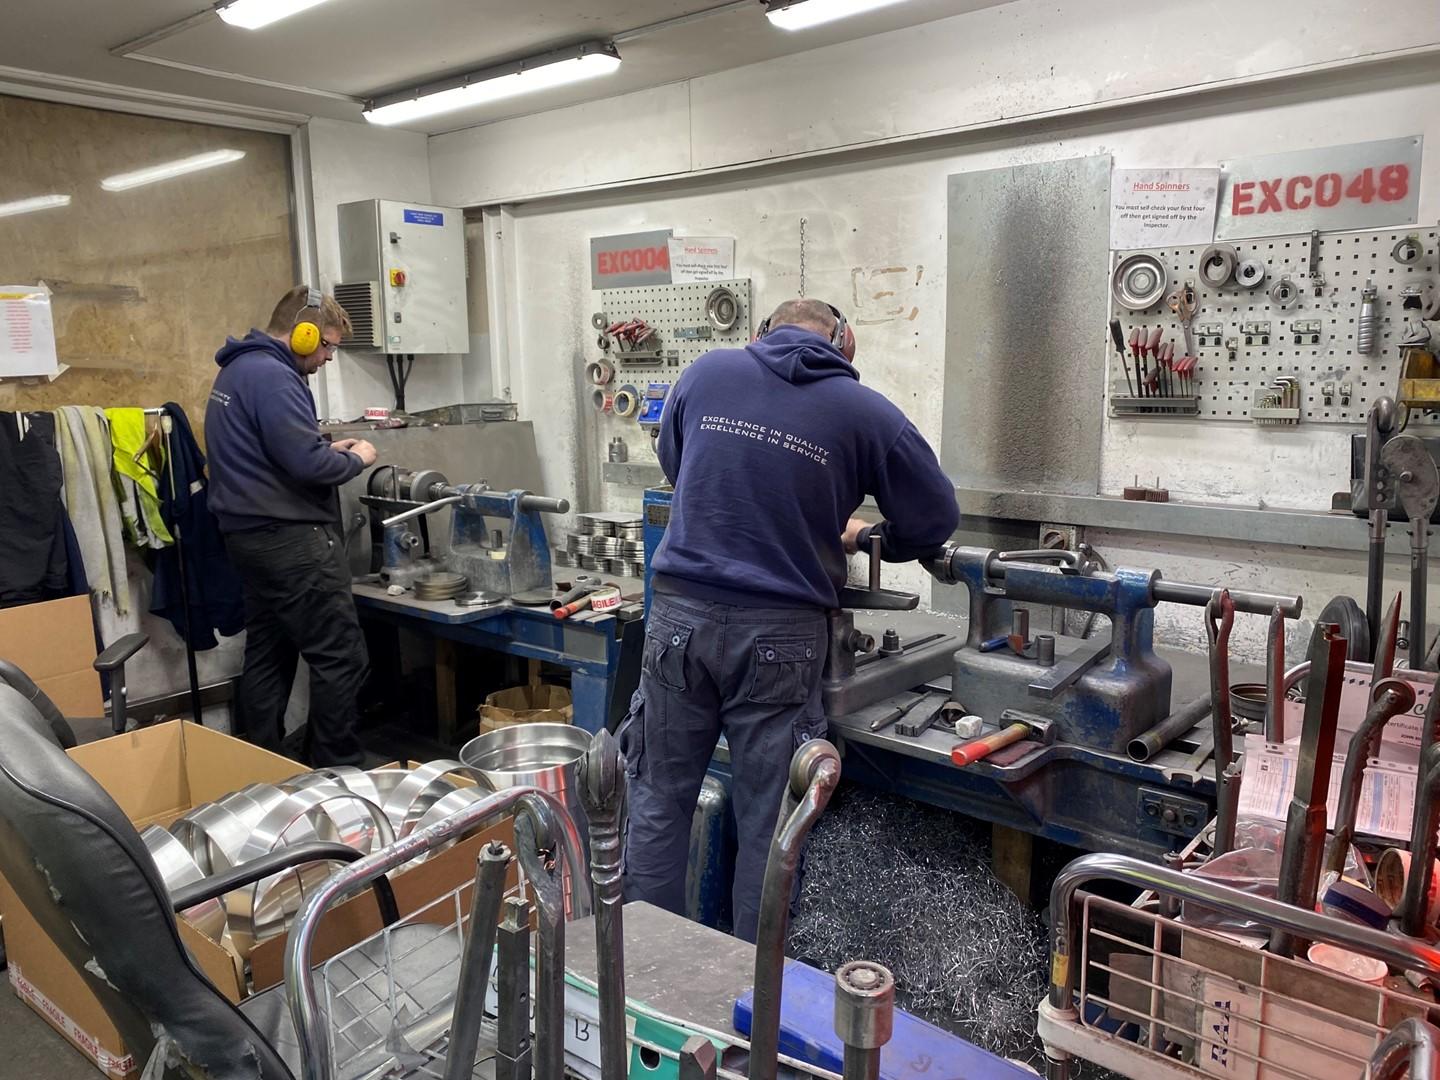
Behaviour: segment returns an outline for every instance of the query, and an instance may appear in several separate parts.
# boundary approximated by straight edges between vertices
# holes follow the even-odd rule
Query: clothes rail
[[[184,539],[178,513],[173,515],[174,520],[166,523],[175,542],[179,568],[188,681],[192,718],[197,724],[202,723],[202,711],[196,655],[192,640],[190,584],[185,554]],[[143,408],[144,415],[159,417],[164,449],[170,502],[173,511],[177,497],[171,439],[174,423],[173,418],[166,407]]]

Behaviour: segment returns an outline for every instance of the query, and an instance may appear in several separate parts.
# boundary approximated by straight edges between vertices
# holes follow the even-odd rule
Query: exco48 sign
[[[1422,137],[1403,138],[1222,162],[1217,237],[1223,239],[1325,230],[1330,231],[1414,224],[1416,220],[1422,151]]]

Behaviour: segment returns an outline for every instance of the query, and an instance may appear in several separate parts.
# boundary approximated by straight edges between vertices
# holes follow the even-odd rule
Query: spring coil
[[[1373,355],[1377,344],[1378,318],[1376,302],[1377,292],[1373,286],[1368,285],[1362,292],[1362,302],[1356,330],[1356,352],[1362,355]]]

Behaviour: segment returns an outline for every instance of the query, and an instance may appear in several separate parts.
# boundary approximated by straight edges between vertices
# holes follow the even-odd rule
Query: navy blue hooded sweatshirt
[[[885,561],[908,561],[929,553],[948,540],[960,521],[952,483],[941,469],[931,448],[901,411],[880,394],[860,384],[855,368],[821,335],[793,326],[780,326],[746,348],[714,350],[699,358],[678,380],[664,407],[657,450],[662,468],[675,488],[669,527],[653,559],[658,591],[742,605],[835,607],[848,573],[840,534],[866,495],[874,496],[885,521],[878,527]]]
[[[365,466],[357,454],[333,449],[319,431],[314,400],[286,345],[254,328],[243,340],[229,339],[214,357],[221,369],[213,385],[207,407],[205,427],[210,469],[209,505],[224,532],[244,531],[275,523],[334,523],[337,517],[336,488],[360,473]]]

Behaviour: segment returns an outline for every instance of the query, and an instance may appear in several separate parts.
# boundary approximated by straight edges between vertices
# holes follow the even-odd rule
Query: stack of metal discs
[[[193,808],[165,828],[148,826],[141,835],[170,892],[286,846],[316,841],[336,842],[368,854],[483,797],[494,786],[483,773],[450,758],[413,768],[381,768],[366,772],[351,766],[338,766],[300,774],[278,784],[254,784]],[[334,869],[329,863],[312,863],[274,875],[181,912],[182,917],[244,958],[257,943],[286,932],[307,891],[318,887]],[[465,787],[453,781],[457,774],[474,780],[477,787]]]
[[[607,572],[608,568],[608,560],[603,558],[591,555],[580,555],[577,560],[577,565],[581,568],[592,571],[601,572]]]
[[[567,547],[556,546],[552,552],[552,561],[554,566],[561,567],[571,567],[575,566],[574,557]]]
[[[417,599],[431,601],[448,600],[465,593],[468,588],[468,579],[463,575],[457,573],[440,571],[431,573],[425,577],[417,579],[414,584],[414,592]]]
[[[645,569],[642,519],[638,515],[622,512],[592,512],[577,515],[574,530],[567,535],[564,547],[554,549],[554,564],[558,566],[572,566],[596,572],[640,578],[644,576]]]
[[[639,542],[643,540],[643,524],[641,518],[637,516],[617,524],[615,535],[625,540]]]

